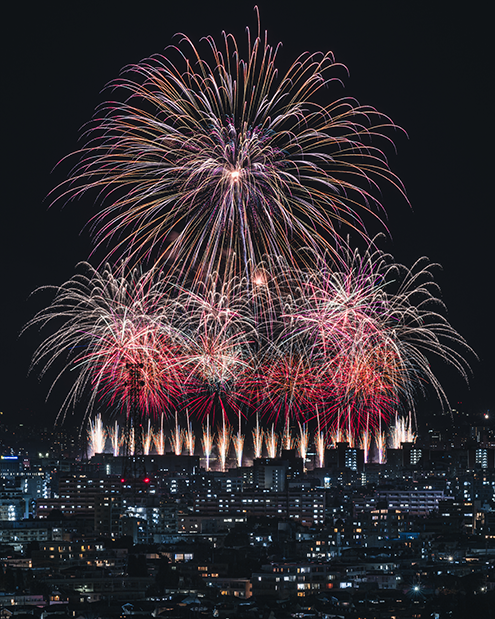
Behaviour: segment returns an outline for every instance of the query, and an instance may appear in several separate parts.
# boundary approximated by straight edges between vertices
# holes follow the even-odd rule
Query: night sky
[[[442,289],[450,321],[476,351],[480,361],[470,358],[473,374],[469,389],[454,372],[441,369],[440,375],[452,407],[470,412],[475,418],[487,409],[494,409],[494,350],[493,199],[489,166],[493,161],[491,116],[492,51],[489,47],[488,16],[474,10],[476,2],[454,9],[450,3],[434,3],[423,11],[414,3],[338,3],[325,1],[301,3],[297,11],[290,11],[286,2],[273,1],[260,4],[262,27],[268,30],[270,43],[284,42],[279,63],[285,69],[302,51],[331,51],[351,71],[344,90],[334,90],[335,95],[354,97],[390,116],[409,135],[395,134],[397,152],[387,149],[391,168],[403,180],[411,206],[395,192],[386,188],[383,197],[391,236],[381,246],[407,265],[424,255],[443,266],[435,276]],[[196,41],[209,33],[218,39],[224,28],[244,44],[244,26],[257,27],[252,2],[173,2],[132,3],[126,11],[126,3],[51,3],[24,5],[3,15],[9,36],[3,58],[5,152],[7,168],[3,183],[2,365],[0,403],[3,419],[41,420],[51,426],[63,398],[58,392],[45,404],[50,382],[27,376],[31,355],[39,339],[35,332],[18,338],[23,326],[50,297],[29,294],[39,286],[62,283],[73,275],[77,262],[88,259],[92,245],[85,224],[95,212],[93,194],[74,204],[50,206],[49,192],[66,177],[71,164],[54,165],[77,148],[80,127],[91,119],[95,106],[106,98],[100,91],[125,65],[162,51],[179,31]],[[436,401],[418,401],[418,413],[426,415],[440,408]]]

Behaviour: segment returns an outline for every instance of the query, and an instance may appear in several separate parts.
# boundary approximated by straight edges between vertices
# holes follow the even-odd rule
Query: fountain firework
[[[97,454],[104,453],[107,434],[103,426],[102,419],[100,414],[98,414],[95,419],[93,423],[90,419],[89,424],[88,434],[89,438],[89,458]]]
[[[315,442],[318,459],[318,464],[319,468],[323,468],[325,463],[326,440],[325,435],[320,429],[315,436]]]
[[[293,447],[293,439],[291,434],[290,425],[290,418],[291,417],[287,416],[285,422],[284,429],[282,437],[282,450],[291,450]]]
[[[214,436],[212,434],[210,426],[209,414],[206,421],[206,425],[203,429],[203,434],[202,443],[204,456],[206,460],[206,470],[209,471],[210,469],[210,460],[213,447]]]
[[[385,432],[382,431],[381,417],[380,416],[379,421],[378,429],[375,435],[375,441],[377,450],[378,458],[378,463],[383,465],[386,461],[386,437]]]
[[[117,421],[115,421],[113,426],[109,429],[108,434],[110,438],[112,447],[112,452],[114,457],[118,457],[120,453],[120,449],[122,445],[122,438],[120,435],[120,429]]]
[[[265,434],[266,444],[269,458],[274,459],[277,457],[278,436],[275,431],[275,424],[272,424],[271,431]]]
[[[171,432],[170,441],[173,453],[178,456],[182,454],[182,448],[184,436],[179,425],[178,420],[178,415],[176,410],[175,412],[175,423],[174,427]]]
[[[234,435],[232,438],[236,455],[237,466],[240,467],[242,466],[243,455],[244,441],[245,437],[241,432],[241,416],[239,412],[239,422],[237,435]]]
[[[188,452],[189,456],[194,456],[195,446],[195,438],[191,423],[189,417],[189,413],[186,409],[187,423],[187,428],[185,432],[184,438],[185,446]]]
[[[165,442],[166,444],[164,429],[164,415],[162,414],[160,418],[160,427],[159,431],[154,434],[154,443],[157,454],[161,455],[165,455]]]
[[[360,437],[359,444],[359,448],[363,450],[364,459],[364,463],[368,463],[369,459],[371,443],[371,435],[369,427],[369,416],[368,416],[366,425]]]
[[[151,427],[151,422],[148,418],[147,432],[143,434],[142,438],[143,444],[143,454],[145,455],[149,455],[150,453],[151,447],[153,443],[153,431]]]
[[[309,434],[307,424],[303,423],[299,423],[299,428],[300,430],[298,442],[298,447],[299,455],[303,461],[304,468],[306,467],[306,463],[309,441]]]
[[[218,457],[220,465],[220,470],[225,473],[226,469],[226,463],[228,456],[232,433],[231,427],[227,425],[224,417],[222,426],[219,427],[217,435],[217,445]]]
[[[396,412],[394,426],[391,428],[389,437],[390,441],[390,445],[392,449],[399,449],[402,447],[402,443],[413,443],[415,440],[415,435],[412,426],[412,416],[410,411],[407,420],[404,418],[400,418]]]
[[[315,445],[318,458],[318,464],[319,468],[323,468],[325,460],[326,440],[325,434],[321,431],[320,420],[320,414],[317,408],[317,431],[315,435]]]
[[[262,456],[263,439],[264,435],[263,431],[259,425],[259,414],[256,414],[256,425],[252,432],[254,453],[254,458],[257,459],[261,458]]]

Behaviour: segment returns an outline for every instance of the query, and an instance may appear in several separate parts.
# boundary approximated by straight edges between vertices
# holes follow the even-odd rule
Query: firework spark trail
[[[364,464],[368,463],[370,455],[371,439],[371,434],[369,426],[369,414],[366,414],[366,423],[365,428],[361,434],[359,441],[359,448],[363,450],[364,458]]]
[[[99,413],[93,421],[89,420],[89,427],[88,431],[89,443],[89,452],[88,456],[90,457],[104,452],[107,434],[106,430],[103,426],[101,415]]]
[[[188,411],[186,408],[187,426],[187,430],[186,428],[184,439],[186,448],[188,452],[189,456],[194,456],[195,446],[195,437],[190,420]]]
[[[394,426],[390,428],[390,433],[389,437],[390,441],[390,445],[392,449],[399,449],[402,447],[402,443],[415,441],[415,435],[412,426],[412,416],[410,411],[407,420],[404,418],[400,418],[396,412]]]
[[[202,443],[204,456],[206,460],[206,470],[209,471],[210,469],[210,460],[213,447],[214,437],[211,431],[209,415],[208,414],[206,421],[206,425],[203,429],[203,434]]]
[[[122,77],[110,84],[111,89],[128,97],[124,102],[112,101],[100,106],[94,122],[86,132],[87,145],[80,152],[81,158],[70,179],[61,186],[59,199],[75,199],[90,188],[107,197],[94,224],[98,244],[113,244],[112,252],[123,251],[129,256],[143,257],[159,251],[158,261],[167,261],[184,276],[193,269],[200,278],[220,269],[225,256],[233,257],[235,274],[244,275],[266,255],[285,255],[289,262],[297,261],[296,248],[312,247],[316,252],[342,242],[334,224],[344,223],[364,234],[364,224],[360,215],[381,210],[375,190],[385,178],[402,192],[400,181],[389,169],[384,153],[371,143],[378,137],[389,143],[388,129],[397,129],[389,119],[370,107],[362,107],[348,97],[322,105],[314,99],[328,99],[329,85],[341,86],[340,73],[345,74],[346,68],[336,63],[331,53],[302,54],[280,78],[275,64],[280,46],[273,47],[261,35],[258,22],[258,37],[248,36],[247,53],[244,57],[233,36],[224,34],[222,51],[211,37],[207,37],[209,59],[202,56],[188,37],[182,35],[179,47],[170,47],[168,56],[156,55],[126,69]],[[182,68],[176,67],[170,56],[177,51]]]
[[[379,422],[378,427],[375,433],[375,441],[377,450],[378,458],[378,463],[382,464],[386,463],[386,434],[382,430],[382,424],[381,417],[379,417]]]
[[[307,456],[309,441],[309,432],[307,426],[304,422],[303,424],[299,423],[299,427],[300,433],[299,431],[298,448],[299,454],[303,461],[304,468],[306,468],[305,464]]]
[[[319,468],[324,468],[326,445],[326,436],[321,430],[320,414],[318,409],[316,410],[317,424],[317,430],[315,436],[315,446],[318,458],[318,464]]]
[[[252,432],[254,453],[254,458],[258,459],[262,457],[262,453],[264,434],[262,430],[259,425],[259,416],[257,413],[256,418],[256,425]]]
[[[269,458],[274,459],[277,457],[278,436],[275,430],[275,424],[272,424],[270,432],[265,432],[265,438],[268,455]]]
[[[122,438],[120,435],[120,431],[119,426],[117,421],[115,421],[113,426],[108,430],[108,434],[110,438],[112,447],[112,452],[114,457],[118,457],[120,453],[120,449],[122,446]]]
[[[228,457],[230,444],[232,435],[232,431],[231,426],[227,425],[225,417],[224,417],[222,426],[218,427],[217,440],[217,447],[218,455],[220,466],[220,470],[224,473],[226,470],[226,462]]]
[[[149,455],[151,450],[151,448],[153,441],[153,431],[151,427],[151,422],[149,418],[148,421],[147,430],[143,435],[142,439],[143,441],[143,454],[145,455]]]
[[[291,450],[293,447],[293,437],[291,436],[290,425],[290,417],[291,416],[287,415],[285,420],[284,429],[282,437],[282,450]]]
[[[184,434],[181,429],[178,422],[178,414],[176,409],[175,414],[175,423],[174,427],[171,432],[170,441],[173,453],[178,456],[182,454],[182,449],[184,437]]]
[[[134,427],[131,427],[129,431],[129,435],[127,440],[128,442],[128,455],[133,456],[135,455],[136,448],[135,439],[135,431]]]
[[[155,433],[153,438],[154,440],[154,444],[157,454],[161,455],[165,455],[165,442],[166,444],[164,429],[164,417],[163,413],[160,417],[160,429]]]
[[[243,453],[245,436],[242,433],[241,419],[242,419],[241,415],[239,412],[238,421],[238,431],[236,436],[235,434],[232,438],[234,445],[234,449],[236,454],[236,458],[237,466],[242,467]]]
[[[323,468],[325,464],[326,439],[325,434],[321,430],[318,430],[315,436],[315,442],[318,459],[318,464],[319,468]]]

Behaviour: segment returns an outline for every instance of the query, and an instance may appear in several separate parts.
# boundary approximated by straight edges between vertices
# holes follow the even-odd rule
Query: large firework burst
[[[298,262],[300,247],[329,250],[340,243],[339,224],[344,223],[365,233],[362,218],[365,211],[380,212],[374,189],[385,178],[401,189],[400,181],[390,172],[383,152],[371,143],[374,137],[386,138],[387,128],[395,125],[373,108],[360,106],[350,97],[329,101],[328,88],[346,68],[336,63],[332,53],[301,54],[284,75],[278,76],[276,64],[279,47],[272,47],[258,29],[256,39],[247,30],[247,51],[244,58],[233,35],[224,34],[221,47],[210,37],[206,37],[208,52],[204,58],[189,38],[181,35],[180,45],[125,69],[122,76],[109,86],[124,94],[124,100],[104,103],[85,134],[87,142],[72,176],[61,188],[62,197],[76,197],[91,188],[101,190],[106,197],[94,223],[98,243],[113,243],[110,253],[121,251],[136,258],[148,255],[154,260],[168,261],[178,275],[194,272],[199,279],[214,272],[222,272],[226,260],[239,276],[250,276],[264,255],[284,255],[289,262]]]
[[[246,397],[239,388],[243,376],[250,375],[253,369],[253,351],[258,338],[252,313],[252,306],[243,281],[236,278],[224,282],[214,273],[204,282],[198,283],[192,288],[183,289],[177,299],[176,324],[182,335],[182,345],[180,353],[180,363],[184,377],[183,390],[187,408],[202,418],[215,412],[215,408],[220,408],[224,417],[230,413],[239,414],[241,407],[246,403]]]
[[[425,258],[418,261],[409,269],[393,261],[392,257],[378,250],[369,250],[363,256],[357,251],[348,254],[346,268],[329,269],[325,260],[317,260],[314,270],[296,273],[298,286],[284,315],[286,326],[283,338],[298,341],[314,364],[319,368],[318,380],[325,401],[327,421],[343,410],[351,411],[356,423],[360,425],[377,422],[380,417],[387,419],[397,410],[407,410],[413,407],[416,394],[431,385],[443,405],[447,403],[447,397],[430,364],[431,355],[435,356],[452,365],[466,380],[469,368],[463,355],[471,350],[445,317],[445,308],[439,296],[439,289],[433,278],[434,265]]]
[[[62,325],[45,339],[34,355],[32,365],[41,367],[42,376],[62,357],[67,363],[55,379],[55,383],[66,370],[72,370],[75,378],[63,408],[64,412],[85,395],[88,399],[88,411],[92,410],[100,398],[116,411],[129,411],[133,378],[137,371],[139,384],[139,407],[142,414],[151,414],[171,405],[178,395],[179,375],[180,369],[176,361],[177,342],[171,329],[165,322],[169,305],[165,302],[164,280],[154,272],[140,274],[137,270],[117,277],[107,265],[100,273],[87,263],[81,263],[82,272],[55,290],[54,300],[31,321],[28,326],[48,327],[51,322]]]
[[[332,54],[302,54],[281,77],[275,69],[279,47],[272,47],[258,29],[257,38],[247,32],[247,50],[243,56],[233,36],[224,33],[221,47],[206,37],[207,55],[203,57],[190,39],[182,35],[180,45],[125,69],[120,79],[110,84],[124,99],[103,104],[85,134],[86,144],[70,179],[61,186],[60,198],[72,199],[93,188],[103,197],[101,209],[93,220],[98,244],[110,244],[109,254],[125,254],[125,266],[146,258],[155,264],[150,272],[126,271],[126,266],[87,270],[56,289],[54,301],[31,321],[30,326],[63,325],[37,349],[32,363],[46,373],[61,357],[76,376],[63,410],[89,392],[87,412],[100,400],[125,413],[137,405],[143,415],[174,411],[179,445],[178,408],[207,420],[207,454],[213,445],[210,428],[219,412],[224,433],[229,414],[239,418],[238,453],[242,452],[240,419],[251,411],[272,421],[271,450],[276,446],[275,424],[280,420],[288,431],[290,419],[298,420],[302,438],[307,436],[306,422],[318,414],[318,435],[325,444],[320,425],[336,425],[339,438],[344,418],[348,439],[361,428],[366,434],[398,410],[412,410],[416,393],[430,385],[444,404],[447,398],[429,362],[431,354],[441,357],[465,377],[468,369],[463,355],[469,348],[446,319],[429,263],[421,260],[408,270],[380,251],[352,252],[340,235],[341,223],[365,235],[365,212],[381,213],[375,190],[383,179],[403,190],[374,141],[395,126],[387,117],[348,98],[328,101],[328,89],[341,71]],[[261,453],[261,434],[257,422],[256,453]]]
[[[301,271],[278,258],[264,262],[263,295],[235,277],[226,282],[214,276],[187,289],[167,276],[153,272],[115,276],[108,266],[100,273],[88,266],[89,274],[76,276],[56,291],[54,302],[31,321],[31,325],[47,326],[54,319],[62,320],[62,326],[45,340],[34,356],[33,365],[40,365],[44,374],[61,356],[68,359],[67,367],[77,374],[66,404],[75,403],[90,386],[89,410],[99,398],[123,411],[131,402],[132,377],[139,367],[139,407],[143,415],[165,410],[189,409],[199,419],[245,415],[252,411],[272,421],[294,419],[303,424],[319,411],[323,423],[330,425],[344,414],[348,433],[373,426],[400,410],[413,410],[416,393],[431,385],[443,404],[448,400],[431,366],[432,354],[451,364],[465,378],[469,369],[463,355],[470,349],[446,319],[432,272],[434,266],[424,259],[408,270],[378,250],[364,253],[349,253],[346,267],[329,269],[326,259],[318,260],[314,269]]]

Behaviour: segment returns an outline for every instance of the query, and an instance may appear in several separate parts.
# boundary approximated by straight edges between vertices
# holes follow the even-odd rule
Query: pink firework
[[[241,377],[251,371],[252,357],[252,344],[256,338],[253,320],[250,315],[249,299],[244,293],[244,287],[235,279],[222,283],[216,275],[189,289],[183,289],[177,301],[180,313],[181,350],[180,355],[181,370],[183,374],[183,388],[186,398],[186,405],[190,411],[202,420],[209,414],[213,420],[217,414],[222,419],[231,413],[237,416],[241,415],[241,408],[246,402],[246,398],[239,386]]]
[[[136,390],[140,415],[151,415],[168,408],[180,393],[180,368],[177,362],[178,347],[169,325],[165,322],[167,301],[165,291],[167,284],[159,273],[152,272],[141,274],[135,271],[116,276],[108,266],[100,273],[87,264],[82,264],[85,273],[77,275],[56,290],[56,295],[51,305],[37,315],[30,324],[47,325],[54,320],[63,320],[63,325],[43,342],[34,355],[33,364],[42,364],[42,374],[48,371],[58,358],[67,356],[70,362],[65,366],[76,378],[66,399],[62,414],[84,396],[88,400],[87,413],[93,408],[97,400],[102,400],[117,413],[127,414],[133,397],[132,392]]]

